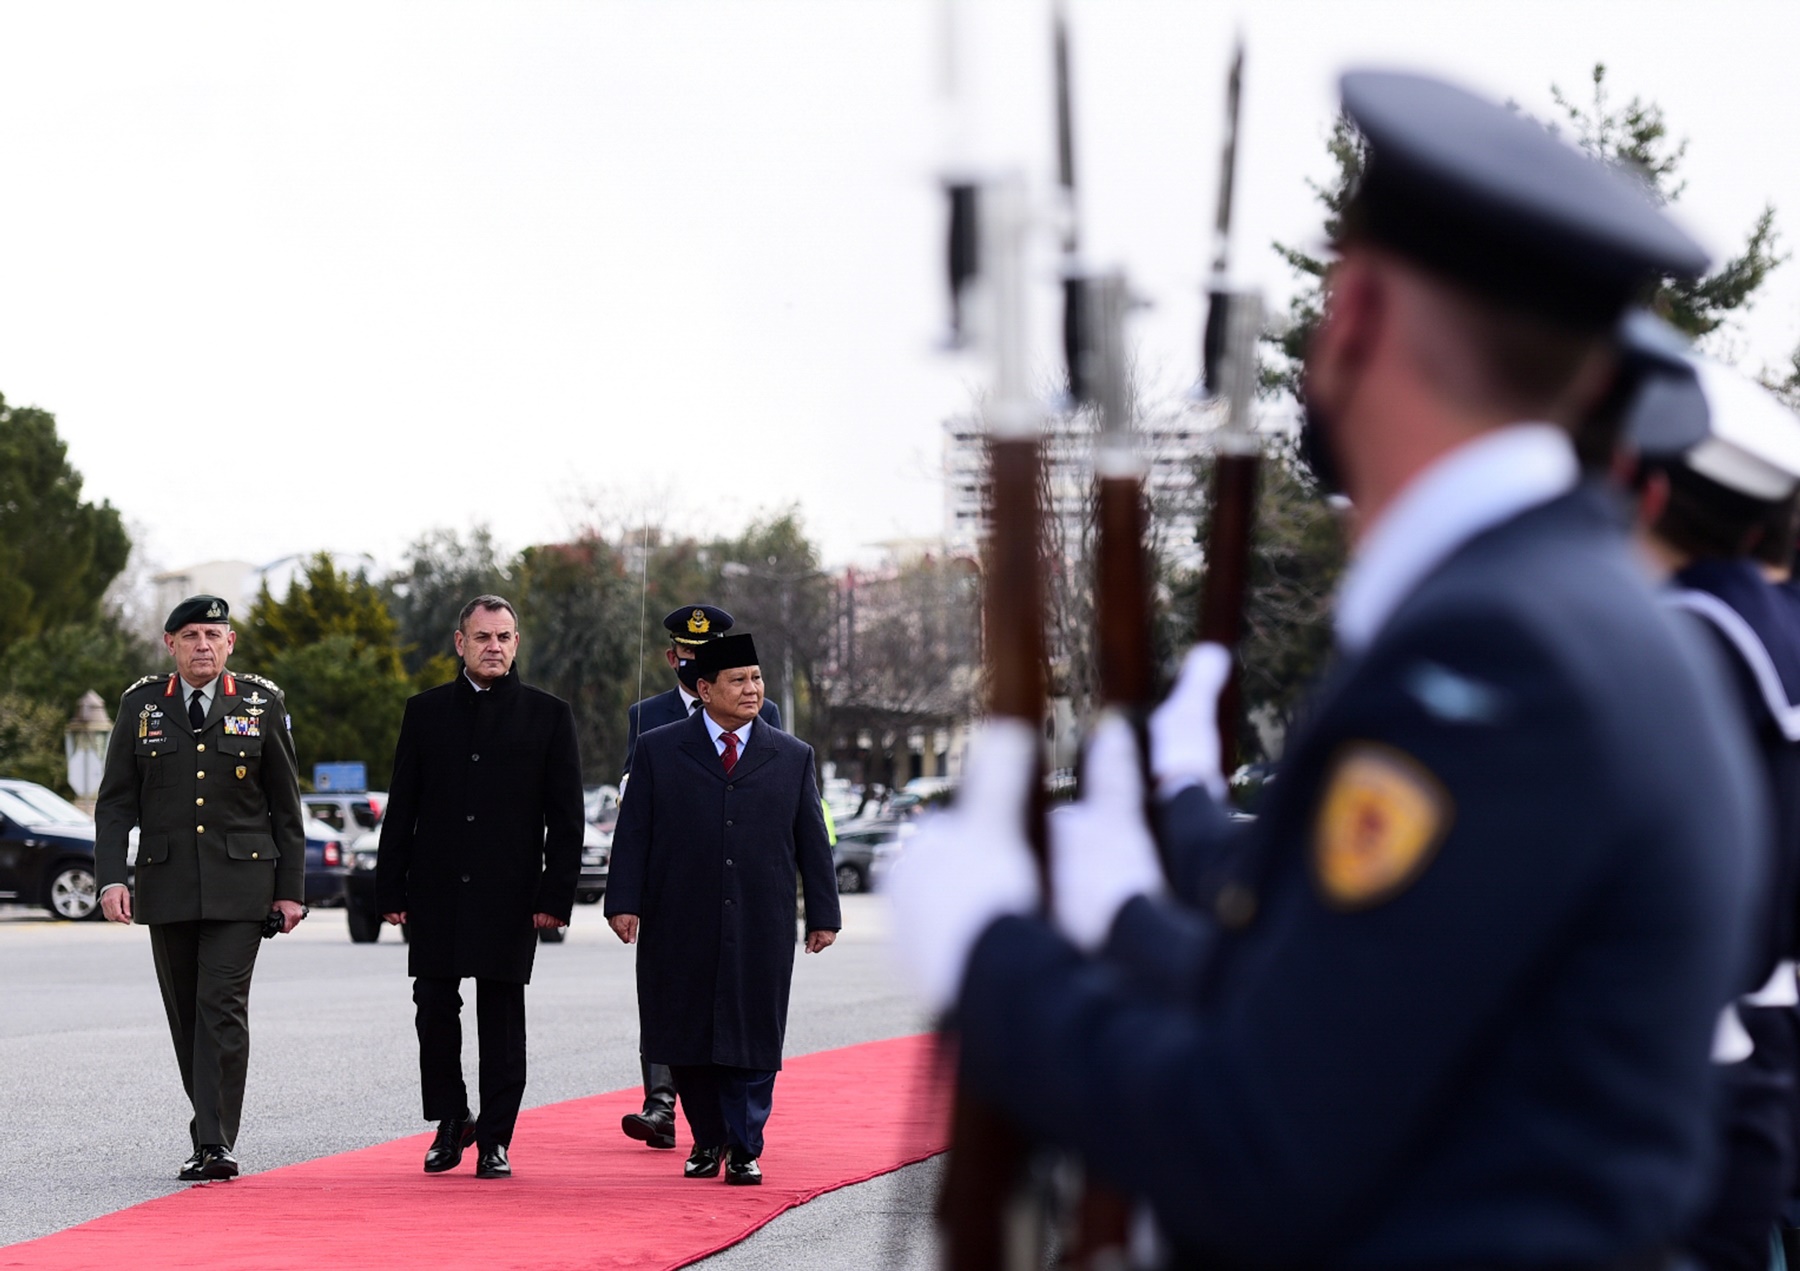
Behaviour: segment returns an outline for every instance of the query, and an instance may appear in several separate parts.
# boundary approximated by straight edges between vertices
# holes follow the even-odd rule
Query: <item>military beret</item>
[[[666,616],[662,623],[675,643],[691,646],[699,646],[716,639],[732,627],[734,621],[731,615],[720,608],[703,604],[680,608]]]
[[[1446,82],[1418,74],[1355,70],[1341,79],[1343,109],[1368,142],[1365,167],[1344,215],[1345,235],[1378,243],[1496,303],[1573,326],[1597,330],[1610,325],[1657,277],[1698,277],[1708,266],[1707,252],[1659,209],[1643,181],[1585,155],[1525,116]]]
[[[1626,437],[1643,458],[1674,462],[1743,498],[1770,503],[1786,497],[1800,482],[1800,419],[1762,386],[1710,359],[1690,355],[1682,370],[1651,374],[1644,379],[1626,414]]]
[[[723,636],[700,645],[693,664],[698,679],[712,680],[724,671],[735,668],[760,665],[752,635],[748,633]]]
[[[165,633],[174,633],[190,623],[227,623],[229,619],[228,603],[220,597],[208,595],[198,595],[184,600],[174,607],[168,616],[164,628]]]

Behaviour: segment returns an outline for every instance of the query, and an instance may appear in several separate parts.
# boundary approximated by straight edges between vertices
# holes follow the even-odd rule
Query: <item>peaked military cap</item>
[[[1626,429],[1630,442],[1644,458],[1672,461],[1742,497],[1772,503],[1789,495],[1800,482],[1800,419],[1762,386],[1711,360],[1690,355],[1684,370],[1646,376],[1628,411]]]
[[[165,633],[174,633],[190,623],[225,623],[229,621],[229,610],[227,602],[220,597],[208,595],[198,595],[184,600],[174,607],[168,616],[164,628]]]
[[[1523,115],[1439,79],[1410,73],[1354,71],[1341,79],[1343,108],[1369,144],[1365,166],[1345,216],[1346,239],[1375,242],[1498,303],[1569,325],[1598,330],[1611,324],[1654,279],[1664,275],[1696,277],[1708,267],[1707,252],[1657,207],[1643,181],[1584,155]]]
[[[735,635],[727,635],[706,643],[700,647],[692,663],[699,679],[713,680],[723,671],[740,667],[760,665],[752,635],[748,633]]]
[[[717,607],[703,604],[680,608],[666,616],[662,623],[675,643],[691,646],[698,646],[719,638],[735,624],[732,615]]]

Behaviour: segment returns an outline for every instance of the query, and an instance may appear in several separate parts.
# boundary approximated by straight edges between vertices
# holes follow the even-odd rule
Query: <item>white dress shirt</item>
[[[716,751],[723,758],[725,746],[721,739],[725,732],[732,731],[737,738],[738,744],[738,756],[742,756],[744,747],[747,743],[754,721],[747,722],[736,730],[727,730],[703,709],[700,713]]]
[[[1569,434],[1552,424],[1522,423],[1486,432],[1439,459],[1402,491],[1365,537],[1342,583],[1336,606],[1335,623],[1338,645],[1350,655],[1367,649],[1397,608],[1450,555],[1477,535],[1574,489],[1580,475]]]

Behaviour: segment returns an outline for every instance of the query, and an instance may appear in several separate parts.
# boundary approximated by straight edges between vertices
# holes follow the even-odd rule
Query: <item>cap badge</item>
[[[224,614],[223,608],[219,602],[215,600],[208,608],[205,616],[210,619],[219,619],[223,618]]]
[[[711,623],[702,609],[696,608],[692,612],[687,624],[687,628],[690,634],[699,635],[707,634],[710,630]]]

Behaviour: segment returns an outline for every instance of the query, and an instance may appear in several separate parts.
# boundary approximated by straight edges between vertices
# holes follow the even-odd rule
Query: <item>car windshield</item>
[[[93,819],[55,793],[41,786],[27,785],[0,788],[0,815],[22,824],[41,826],[66,825],[89,825]]]

